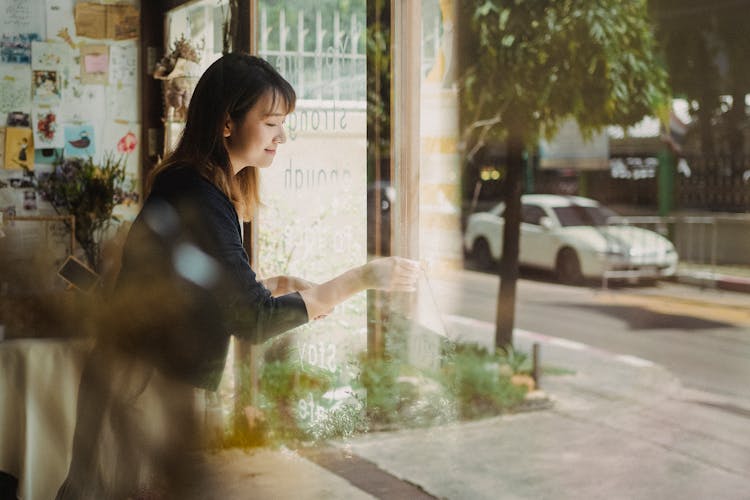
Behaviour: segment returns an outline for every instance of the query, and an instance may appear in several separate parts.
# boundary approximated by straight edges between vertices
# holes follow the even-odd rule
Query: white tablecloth
[[[18,495],[21,500],[49,500],[54,498],[56,492],[66,475],[71,456],[73,435],[75,426],[77,396],[84,356],[90,344],[82,340],[21,339],[0,342],[0,470],[19,478]]]
[[[71,460],[81,375],[86,357],[93,343],[83,340],[21,339],[0,342],[0,470],[19,478],[18,495],[21,500],[52,500],[67,475]],[[148,379],[145,389],[129,407],[140,426],[141,445],[160,446],[160,442],[178,439],[188,440],[190,436],[179,434],[195,423],[205,429],[221,427],[221,419],[210,422],[206,419],[212,413],[206,405],[207,393],[167,379],[157,373],[144,380],[142,371],[134,370],[131,377],[135,386]],[[107,450],[117,450],[105,438],[98,466],[106,468],[111,462]]]

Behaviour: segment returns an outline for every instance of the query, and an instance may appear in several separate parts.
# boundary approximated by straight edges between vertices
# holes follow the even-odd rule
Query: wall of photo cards
[[[105,157],[113,156],[122,160],[127,168],[124,186],[130,194],[114,211],[125,219],[133,216],[137,207],[140,171],[139,64],[139,0],[106,4],[82,0],[0,0],[0,211],[3,217],[2,230],[5,237],[0,238],[0,263],[7,269],[32,269],[33,253],[45,246],[60,222],[51,223],[49,218],[57,215],[51,205],[42,197],[34,186],[66,158],[91,158],[97,164],[102,164]],[[68,234],[62,235],[51,265],[65,258],[71,251]],[[0,276],[0,285],[9,286],[7,272],[5,277]]]

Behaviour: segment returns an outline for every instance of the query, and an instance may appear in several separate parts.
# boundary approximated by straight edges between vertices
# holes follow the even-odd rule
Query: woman
[[[179,387],[217,388],[225,362],[230,334],[259,343],[313,319],[323,317],[339,303],[365,289],[413,291],[420,267],[415,261],[393,257],[374,260],[317,286],[299,278],[283,276],[260,281],[252,270],[242,244],[241,221],[251,219],[258,203],[258,169],[270,167],[278,147],[285,142],[284,119],[295,107],[295,91],[265,60],[245,54],[227,54],[210,66],[199,81],[191,99],[185,128],[176,149],[152,172],[150,193],[128,236],[113,300],[115,317],[128,319],[116,332],[109,327],[108,338],[100,340],[85,369],[81,383],[78,419],[71,470],[58,498],[96,497],[106,490],[129,494],[140,480],[139,463],[151,461],[151,468],[161,468],[157,475],[173,475],[180,466],[168,438],[157,436],[163,441],[153,453],[144,452],[142,443],[151,443],[131,410],[146,385],[160,379],[166,395],[180,393]],[[113,476],[97,473],[99,487],[90,477],[102,461],[93,456],[108,423],[118,443]],[[176,398],[164,404],[164,413],[179,422],[185,399]],[[176,439],[191,432],[188,424],[178,432],[170,428]],[[106,408],[91,408],[91,400]]]

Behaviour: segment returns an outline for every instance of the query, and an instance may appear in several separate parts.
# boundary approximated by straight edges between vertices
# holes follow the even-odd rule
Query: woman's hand
[[[417,261],[400,257],[386,257],[373,260],[363,266],[363,279],[365,288],[389,291],[415,291],[420,271],[420,263]]]

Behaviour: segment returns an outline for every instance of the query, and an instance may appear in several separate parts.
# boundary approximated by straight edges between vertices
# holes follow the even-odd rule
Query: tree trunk
[[[495,341],[496,347],[504,348],[513,345],[513,333],[515,314],[516,284],[518,277],[518,262],[520,238],[520,224],[523,162],[522,155],[524,142],[521,137],[510,133],[506,145],[506,154],[507,168],[505,180],[505,201],[502,254],[500,262],[500,285],[496,313],[496,324]]]

